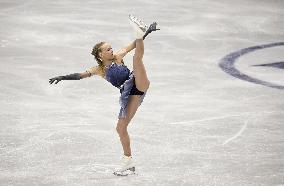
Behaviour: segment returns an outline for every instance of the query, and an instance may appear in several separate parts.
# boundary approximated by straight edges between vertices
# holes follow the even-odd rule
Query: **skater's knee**
[[[116,129],[117,132],[120,137],[122,137],[126,135],[127,133],[127,129],[128,128],[124,127],[117,126]]]
[[[121,120],[119,120],[118,124],[117,122],[116,130],[119,135],[123,135],[127,133],[127,127],[128,121],[125,119]]]

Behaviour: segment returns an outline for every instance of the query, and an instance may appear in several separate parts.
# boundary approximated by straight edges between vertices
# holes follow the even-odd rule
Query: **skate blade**
[[[133,167],[128,169],[127,169],[123,171],[115,171],[113,174],[117,176],[124,176],[133,175],[137,175],[135,171],[135,167]]]
[[[144,32],[146,32],[146,31],[148,28],[148,26],[141,20],[134,16],[130,14],[129,17],[130,23],[134,26],[132,27],[137,27],[135,26],[140,27],[138,28]]]

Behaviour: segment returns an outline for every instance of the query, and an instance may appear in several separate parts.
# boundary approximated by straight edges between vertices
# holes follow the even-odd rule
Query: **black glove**
[[[59,81],[63,80],[63,76],[60,76],[56,77],[49,79],[49,83],[52,84],[55,80],[56,82],[55,83],[56,85]]]
[[[73,73],[75,74],[71,74],[64,76],[59,76],[49,79],[49,83],[51,84],[55,81],[56,81],[55,83],[56,85],[59,81],[64,80],[80,80],[81,78],[80,74],[78,73]]]
[[[143,41],[145,39],[147,35],[153,31],[159,30],[161,30],[156,28],[157,24],[156,22],[153,22],[149,27],[145,33],[143,37]]]

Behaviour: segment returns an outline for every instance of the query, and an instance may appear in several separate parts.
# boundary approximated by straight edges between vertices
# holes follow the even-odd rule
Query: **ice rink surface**
[[[74,0],[0,0],[0,107],[0,186],[94,186],[133,185],[137,186],[218,185],[284,185],[284,44],[284,1],[278,0],[244,0],[234,1],[218,0],[214,1],[204,0],[146,0],[142,1],[110,0],[99,1],[93,0],[78,1]],[[108,41],[116,51],[133,40],[132,31],[127,19],[129,12],[141,18],[147,23],[157,21],[161,30],[150,35],[145,41],[145,50],[144,61],[151,84],[143,103],[129,126],[133,156],[137,162],[137,175],[128,177],[116,177],[111,173],[119,163],[123,153],[118,136],[115,129],[117,120],[119,91],[101,78],[96,76],[78,81],[63,81],[55,85],[50,85],[47,80],[55,76],[84,71],[97,64],[90,53],[95,44],[100,41]],[[132,51],[125,59],[126,65],[132,70]],[[266,84],[248,81],[248,76]],[[223,70],[220,64],[224,61],[229,69]],[[243,52],[252,46],[255,51]]]

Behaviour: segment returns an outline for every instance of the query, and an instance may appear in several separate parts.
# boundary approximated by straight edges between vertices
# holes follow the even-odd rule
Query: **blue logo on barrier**
[[[273,67],[277,68],[284,69],[284,62],[276,62],[276,63],[263,64],[255,65],[252,66],[260,66],[269,67]]]
[[[284,86],[280,85],[279,85],[265,81],[260,80],[247,75],[241,72],[235,68],[234,64],[239,57],[248,53],[258,50],[273,47],[284,45],[284,42],[280,42],[276,43],[273,43],[264,45],[254,46],[247,48],[242,49],[238,51],[230,53],[223,58],[221,60],[219,64],[220,68],[225,72],[237,78],[250,82],[263,85],[268,87],[280,89],[284,89]],[[277,62],[268,64],[253,65],[256,66],[274,67],[277,68],[284,69],[284,62]]]

